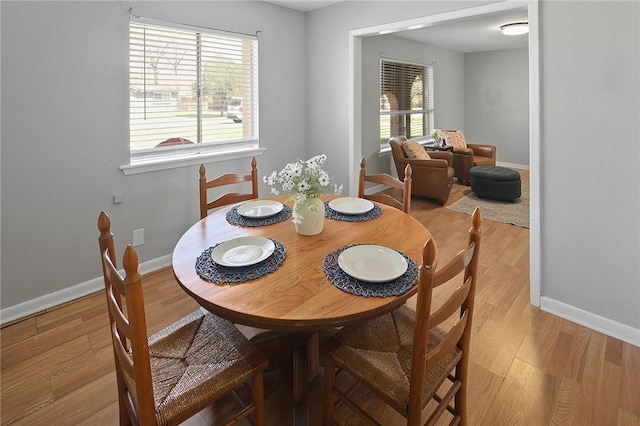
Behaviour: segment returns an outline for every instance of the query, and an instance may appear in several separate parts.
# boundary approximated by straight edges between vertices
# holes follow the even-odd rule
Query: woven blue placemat
[[[248,218],[241,215],[237,212],[238,205],[233,207],[226,213],[226,219],[230,224],[240,226],[252,227],[270,225],[283,221],[291,217],[292,212],[290,207],[286,205],[283,205],[283,209],[275,215],[262,218]]]
[[[323,261],[323,267],[326,274],[333,285],[346,292],[352,294],[367,297],[380,297],[395,296],[403,294],[409,290],[418,281],[419,271],[416,262],[411,258],[403,253],[399,253],[406,259],[408,266],[407,270],[403,275],[392,281],[381,283],[372,283],[359,280],[345,273],[338,265],[338,257],[344,250],[353,246],[345,246],[337,250],[326,255]]]
[[[219,284],[236,284],[259,278],[276,270],[281,266],[286,256],[286,250],[283,244],[271,238],[275,245],[274,253],[266,259],[256,264],[242,267],[229,267],[220,265],[215,263],[211,255],[214,248],[221,243],[208,248],[197,258],[195,266],[196,271],[201,278],[207,281]]]
[[[329,202],[325,202],[325,216],[330,219],[352,222],[357,222],[366,221],[374,219],[378,217],[382,214],[382,210],[379,206],[374,203],[373,209],[368,212],[362,214],[354,215],[349,215],[338,212],[329,207]]]

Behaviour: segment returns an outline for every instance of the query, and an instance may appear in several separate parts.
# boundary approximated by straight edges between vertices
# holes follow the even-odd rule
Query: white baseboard
[[[519,164],[504,162],[497,161],[495,165],[499,166],[516,169],[525,170],[529,170],[531,166],[527,165]]]
[[[0,310],[0,325],[33,315],[54,307],[97,292],[104,289],[104,284],[102,276],[92,279],[52,293],[12,306]],[[138,270],[143,275],[171,265],[171,255],[166,255],[140,264]]]
[[[508,167],[508,168],[512,169],[529,170],[529,165],[527,164],[505,163],[507,162],[501,161],[496,161],[496,166]]]
[[[367,188],[365,191],[365,193],[366,195],[373,194],[389,189],[390,188],[384,185],[375,185],[375,186]]]
[[[603,333],[607,335],[626,342],[638,347],[640,347],[640,329],[635,328],[594,314],[553,299],[544,296],[540,298],[540,308],[544,311],[555,315],[586,327]]]

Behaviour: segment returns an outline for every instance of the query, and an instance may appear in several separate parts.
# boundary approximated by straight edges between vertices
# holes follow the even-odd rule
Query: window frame
[[[385,152],[390,150],[388,143],[389,138],[393,137],[398,135],[393,135],[391,129],[392,127],[391,122],[388,127],[390,137],[383,139],[383,117],[388,117],[390,122],[392,116],[397,116],[401,117],[400,122],[406,115],[423,114],[422,124],[424,128],[424,135],[416,137],[412,136],[411,139],[424,143],[431,141],[431,134],[434,128],[435,118],[434,95],[434,69],[433,65],[419,63],[415,63],[382,57],[380,57],[379,66],[379,90],[380,94],[379,125],[380,152]],[[423,89],[422,100],[423,108],[419,110],[409,109],[393,109],[383,110],[382,99],[386,95],[385,88],[385,78],[384,71],[385,63],[390,64],[405,65],[409,68],[422,68],[422,79]],[[401,136],[407,136],[406,132]]]
[[[169,30],[177,30],[210,35],[227,37],[239,40],[251,40],[251,61],[246,75],[249,86],[250,99],[243,102],[243,110],[250,112],[244,116],[250,118],[250,135],[238,139],[220,140],[209,142],[196,141],[192,144],[150,148],[133,151],[131,139],[132,105],[130,100],[128,117],[129,121],[128,131],[129,164],[119,167],[125,175],[189,166],[205,162],[211,162],[224,161],[262,155],[266,149],[259,146],[259,92],[258,88],[259,72],[258,40],[257,36],[228,31],[219,30],[131,16],[129,27],[129,50],[131,50],[131,32],[132,24],[139,25],[147,25]],[[129,89],[131,93],[132,81],[131,70],[133,62],[129,53]],[[157,105],[160,101],[156,99],[155,93],[148,100]],[[196,115],[196,120],[202,120],[202,116]],[[206,101],[200,100],[201,106]],[[202,80],[198,77],[196,81]]]

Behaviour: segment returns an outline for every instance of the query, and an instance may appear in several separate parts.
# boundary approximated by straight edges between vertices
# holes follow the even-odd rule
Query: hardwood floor
[[[631,345],[541,311],[529,305],[529,230],[485,219],[472,341],[469,391],[470,425],[640,425],[640,348]],[[118,425],[115,377],[104,296],[101,292],[3,328],[0,332],[1,344],[1,425]],[[199,306],[177,286],[170,268],[145,276],[145,295],[149,332],[153,333]],[[441,264],[466,244],[470,216],[448,210],[433,202],[414,198],[412,202],[412,214],[429,228],[439,246]],[[276,426],[291,424],[291,407],[287,387],[276,371],[265,376],[268,424]],[[321,424],[322,377],[320,373],[311,383],[310,394],[312,425]],[[363,398],[371,411],[387,425],[403,424],[400,418],[369,395],[364,393]],[[225,410],[226,404],[218,404],[189,419],[185,425],[208,425]],[[469,191],[469,187],[455,184],[448,204],[455,201]],[[338,411],[343,424],[362,424],[350,413]],[[523,183],[528,183],[528,172],[523,172]]]

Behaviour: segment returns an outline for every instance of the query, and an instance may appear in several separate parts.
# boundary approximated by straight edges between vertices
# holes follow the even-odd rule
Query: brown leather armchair
[[[496,148],[494,145],[482,144],[470,144],[466,143],[463,132],[455,130],[444,130],[445,137],[449,145],[453,145],[453,159],[454,175],[461,183],[469,185],[471,181],[470,169],[475,166],[495,166],[496,162]]]
[[[400,180],[404,180],[404,171],[407,164],[410,164],[412,169],[412,180],[411,193],[414,195],[434,199],[439,201],[441,205],[445,204],[449,196],[452,186],[454,173],[453,166],[453,155],[451,152],[429,151],[429,155],[432,159],[411,159],[406,156],[402,146],[402,141],[407,139],[403,136],[398,136],[390,139],[389,144],[390,144],[395,165]]]

